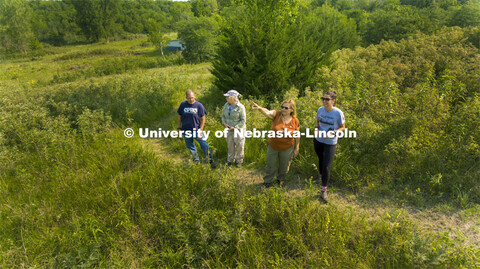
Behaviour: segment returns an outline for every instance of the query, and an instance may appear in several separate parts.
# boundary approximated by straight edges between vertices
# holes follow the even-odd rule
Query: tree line
[[[39,42],[55,45],[62,45],[83,42],[95,42],[123,36],[127,33],[147,33],[150,19],[161,25],[161,31],[168,32],[180,30],[182,23],[189,22],[200,17],[214,17],[217,24],[227,20],[236,14],[239,8],[255,5],[263,8],[268,5],[282,9],[285,7],[285,12],[290,19],[301,18],[314,14],[317,7],[328,6],[338,12],[338,19],[342,20],[345,16],[356,29],[355,35],[348,37],[362,45],[375,44],[383,40],[399,40],[418,31],[425,33],[433,33],[445,25],[465,27],[480,25],[480,4],[478,0],[424,0],[420,1],[406,0],[317,0],[287,1],[255,1],[237,0],[194,0],[186,2],[142,0],[65,0],[61,1],[23,0],[0,0],[0,35],[4,52],[27,51],[39,46]],[[285,23],[286,16],[277,18],[272,18],[272,23]],[[316,23],[305,19],[302,23]]]
[[[45,43],[57,46],[85,42],[97,42],[103,40],[107,42],[113,38],[124,38],[131,34],[147,33],[152,20],[161,25],[161,30],[165,32],[173,32],[178,30],[178,23],[192,17],[191,4],[187,2],[159,1],[144,0],[132,1],[126,0],[122,1],[110,0],[77,0],[47,1],[35,0],[31,1],[19,0],[0,0],[0,34],[3,53],[22,52],[38,49],[41,43]]]
[[[74,0],[50,1],[0,0],[0,32],[1,50],[5,53],[24,53],[42,49],[42,44],[61,45],[83,42],[109,41],[113,38],[126,38],[131,34],[149,34],[149,40],[159,49],[163,49],[167,43],[164,32],[176,32],[186,47],[183,55],[189,63],[209,61],[213,63],[212,73],[216,76],[214,84],[220,89],[237,88],[248,95],[273,97],[283,93],[291,86],[302,89],[316,86],[316,73],[321,66],[330,66],[332,52],[338,49],[377,44],[384,40],[398,41],[412,36],[417,33],[433,34],[446,26],[459,26],[465,28],[480,28],[480,0],[424,0],[420,1],[404,0],[193,0],[185,2],[142,0]],[[478,36],[472,35],[472,44],[479,46]]]

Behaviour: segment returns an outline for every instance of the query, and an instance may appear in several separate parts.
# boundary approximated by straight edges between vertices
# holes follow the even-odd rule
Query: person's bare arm
[[[261,107],[254,102],[252,100],[252,109],[261,110],[259,111],[267,117],[271,119],[275,118],[276,112],[275,110],[269,110],[265,108]]]

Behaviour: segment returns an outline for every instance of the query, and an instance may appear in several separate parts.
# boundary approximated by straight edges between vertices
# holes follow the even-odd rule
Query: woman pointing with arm
[[[283,185],[289,169],[291,159],[294,158],[298,155],[299,149],[300,138],[285,137],[285,135],[281,137],[269,138],[268,141],[267,157],[266,174],[264,177],[264,186],[269,187],[275,184]],[[290,99],[283,102],[280,110],[269,110],[259,106],[254,102],[252,102],[252,109],[258,110],[268,118],[272,120],[271,130],[276,133],[280,131],[292,132],[300,130],[300,124],[296,116],[296,107],[294,101]],[[276,180],[274,179],[276,174],[277,176]]]

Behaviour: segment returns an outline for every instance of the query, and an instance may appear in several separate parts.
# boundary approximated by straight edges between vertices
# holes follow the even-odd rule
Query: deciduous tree
[[[186,60],[190,62],[199,62],[212,60],[214,56],[217,45],[216,37],[219,29],[218,23],[214,17],[200,17],[184,22],[180,27],[178,34],[179,37],[186,47],[183,53]]]
[[[163,50],[166,46],[169,40],[167,39],[165,35],[162,31],[161,29],[161,25],[152,19],[149,19],[148,24],[148,33],[149,41],[153,43],[156,48],[160,50],[163,58],[165,58]]]
[[[30,17],[31,19],[32,14],[31,10],[25,1],[19,0],[0,0],[0,36],[3,47],[6,53],[19,51],[25,53],[29,50],[32,44],[38,44],[33,34],[31,22]]]
[[[120,9],[120,3],[115,0],[72,0],[73,3],[77,12],[77,23],[82,30],[87,39],[94,41],[97,41],[101,38],[105,38],[107,43],[111,37],[120,31],[120,27],[116,22]]]

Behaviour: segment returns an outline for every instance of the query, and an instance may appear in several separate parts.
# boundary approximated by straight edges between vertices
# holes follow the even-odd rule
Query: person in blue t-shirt
[[[206,157],[208,156],[211,167],[215,169],[216,165],[214,162],[210,148],[207,141],[206,142],[206,137],[203,133],[205,123],[205,119],[206,111],[202,104],[196,101],[194,92],[191,90],[186,90],[186,100],[181,103],[177,111],[178,115],[178,129],[184,131],[188,131],[196,133],[191,135],[184,135],[184,139],[187,147],[191,153],[193,157],[194,162],[199,162],[199,156],[194,142],[194,138],[199,144]]]
[[[326,203],[327,200],[327,185],[330,175],[330,169],[336,150],[337,139],[336,132],[340,132],[345,130],[345,120],[343,112],[335,106],[336,100],[336,91],[327,91],[322,98],[323,106],[318,109],[316,117],[316,122],[317,136],[314,140],[314,148],[319,160],[318,166],[319,174],[319,180],[321,179],[322,184],[320,196]]]

